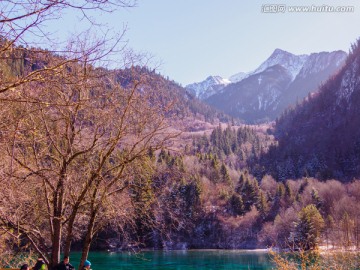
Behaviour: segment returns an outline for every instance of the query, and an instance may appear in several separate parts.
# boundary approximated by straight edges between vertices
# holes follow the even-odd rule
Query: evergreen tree
[[[193,179],[190,183],[184,184],[179,187],[179,190],[183,200],[184,204],[184,213],[186,217],[191,218],[192,218],[197,214],[198,210],[201,206],[200,196],[201,194],[201,188],[200,183],[198,179]]]
[[[318,194],[318,192],[314,187],[311,192],[311,196],[313,201],[313,203],[317,208],[318,209],[320,210],[323,204],[322,200],[321,199]]]
[[[232,215],[236,216],[244,214],[244,206],[243,201],[240,195],[236,193],[234,193],[230,198],[228,203],[229,207],[229,211],[230,211]]]
[[[238,185],[238,187],[236,187],[240,190],[236,191],[239,193],[242,187],[245,182],[245,178],[244,174],[241,174],[239,178]]]
[[[264,193],[265,192],[260,191],[259,200],[257,206],[257,208],[260,214],[260,217],[264,220],[266,219],[269,209],[269,207],[266,196]]]
[[[315,205],[311,204],[302,209],[299,214],[297,223],[295,225],[295,231],[293,235],[293,240],[296,246],[304,250],[308,250],[313,249],[317,247],[320,234],[324,226],[324,222],[323,218],[318,210]]]
[[[293,192],[288,182],[286,182],[285,185],[285,198],[287,206],[291,205],[294,201],[294,197]]]
[[[286,190],[285,192],[285,187],[283,183],[278,183],[276,193],[276,197],[278,197],[280,199],[284,198],[285,194]]]
[[[222,163],[220,171],[221,175],[222,181],[226,183],[230,183],[231,181],[230,176],[226,167],[224,163]]]
[[[212,170],[211,177],[210,177],[212,181],[216,183],[220,181],[221,177],[220,171],[220,167],[219,162],[216,156],[211,160],[211,164]]]
[[[278,214],[284,201],[285,195],[285,188],[283,184],[282,183],[278,183],[277,186],[275,196],[273,200],[271,208],[269,212],[268,218],[271,219],[275,219],[275,218]]]
[[[252,205],[257,205],[257,204],[259,200],[259,187],[256,179],[254,180],[245,179],[243,186],[242,184],[241,193],[241,197],[243,198],[244,206],[245,211],[250,211]]]
[[[292,198],[293,197],[293,193],[291,188],[288,182],[286,182],[285,185],[285,196],[289,198]]]
[[[306,177],[301,184],[299,189],[298,193],[301,194],[303,193],[308,184],[308,180]]]

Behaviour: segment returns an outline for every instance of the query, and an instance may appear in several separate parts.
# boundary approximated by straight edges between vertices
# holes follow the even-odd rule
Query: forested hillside
[[[145,89],[158,89],[158,96],[161,96],[164,102],[172,102],[172,106],[178,117],[194,117],[202,121],[216,123],[220,121],[227,122],[233,119],[233,118],[215,109],[200,101],[191,95],[182,87],[177,83],[161,76],[155,69],[151,69],[145,66],[132,66],[122,69],[112,70],[115,81],[121,86],[125,88],[132,87],[135,81]],[[3,77],[2,85],[5,89],[7,81],[6,78],[11,82],[15,76],[24,77],[24,82],[38,79],[36,78],[25,78],[31,74],[44,72],[44,67],[54,64],[68,61],[52,53],[35,48],[29,49],[18,47],[12,49],[11,53],[5,57],[4,61],[0,61],[0,70]],[[99,79],[107,69],[100,68],[95,71],[98,72]],[[6,40],[0,41],[5,44]]]
[[[333,180],[322,182],[314,178],[304,178],[280,182],[268,175],[257,179],[246,170],[261,152],[266,150],[272,139],[261,130],[246,126],[238,127],[227,126],[222,128],[217,127],[208,135],[195,136],[192,143],[188,143],[184,153],[162,150],[156,155],[149,153],[149,159],[155,166],[151,172],[147,171],[144,176],[138,175],[141,187],[146,189],[136,189],[132,199],[139,215],[135,224],[126,226],[127,230],[123,231],[119,234],[109,227],[98,235],[97,248],[126,249],[130,247],[147,247],[171,249],[198,248],[264,248],[270,246],[289,248],[311,249],[318,245],[342,248],[359,247],[360,218],[357,212],[357,207],[360,202],[359,191],[359,180],[346,184]]]
[[[352,48],[344,67],[339,73],[331,78],[314,94],[309,96],[304,102],[293,109],[286,112],[276,121],[275,134],[279,146],[271,148],[268,154],[263,157],[261,163],[265,168],[264,173],[270,173],[280,180],[310,176],[326,179],[336,178],[345,181],[349,181],[360,176],[360,139],[360,119],[359,115],[360,107],[360,42],[358,41]]]

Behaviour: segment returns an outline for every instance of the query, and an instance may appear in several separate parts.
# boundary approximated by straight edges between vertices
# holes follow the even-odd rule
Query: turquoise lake
[[[271,259],[267,252],[263,251],[226,250],[185,250],[181,251],[146,251],[138,253],[130,253],[126,252],[120,253],[114,253],[96,252],[90,253],[88,258],[92,264],[91,269],[96,270],[122,269],[143,270],[147,269],[172,270],[184,270],[233,269],[246,269],[265,270],[272,269]],[[80,258],[80,253],[72,253],[70,259],[76,268],[79,256]]]

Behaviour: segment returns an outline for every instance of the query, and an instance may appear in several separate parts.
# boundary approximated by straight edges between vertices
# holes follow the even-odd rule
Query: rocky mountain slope
[[[211,105],[235,117],[239,117],[250,123],[262,122],[274,120],[277,117],[287,108],[300,101],[310,93],[316,91],[319,85],[340,69],[343,65],[347,54],[341,51],[314,53],[309,55],[295,55],[277,48],[269,58],[265,61],[256,69],[249,73],[240,73],[232,76],[232,83],[225,84],[218,82],[210,85],[207,80],[201,83],[196,84],[197,91],[190,90],[194,85],[187,86],[187,90],[206,102]]]
[[[230,80],[225,79],[220,76],[208,76],[204,81],[196,83],[191,84],[186,86],[187,91],[192,94],[196,97],[202,100],[203,100],[215,94],[220,93],[223,88],[231,82]]]
[[[332,178],[347,180],[360,176],[360,115],[360,40],[357,45],[353,46],[352,51],[347,59],[344,67],[337,75],[331,78],[320,88],[319,92],[309,97],[305,102],[294,109],[284,114],[278,121],[276,125],[275,134],[279,142],[278,147],[274,147],[263,159],[263,163],[269,172],[281,179],[301,177],[305,175],[316,176],[323,179]],[[323,61],[317,57],[317,61]]]

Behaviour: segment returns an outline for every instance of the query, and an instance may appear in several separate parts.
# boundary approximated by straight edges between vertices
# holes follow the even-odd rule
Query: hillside
[[[292,79],[291,76],[283,66],[279,65],[269,67],[265,70],[251,76],[235,84],[231,84],[224,88],[222,93],[212,96],[206,100],[207,103],[234,116],[240,117],[248,123],[253,123],[271,120],[276,115],[279,101],[284,91],[290,84]]]
[[[162,97],[163,102],[172,102],[173,109],[178,117],[186,118],[187,117],[194,118],[201,121],[215,123],[232,121],[233,118],[199,100],[189,93],[177,83],[162,76],[153,69],[143,66],[134,66],[116,70],[109,70],[98,68],[99,77],[103,73],[113,73],[119,85],[125,88],[131,87],[133,82],[137,81],[141,83],[141,87],[145,89],[158,89],[158,95]],[[11,55],[6,56],[5,60],[0,62],[0,77],[2,80],[2,85],[6,85],[7,81],[12,82],[14,77],[25,78],[30,73],[38,71],[46,76],[47,74],[42,69],[52,64],[56,65],[57,62],[65,61],[63,58],[51,53],[37,49],[27,49],[19,47],[12,50]]]
[[[359,115],[360,107],[360,41],[352,47],[351,53],[346,60],[346,64],[338,74],[332,77],[314,94],[309,96],[307,100],[294,109],[287,112],[276,122],[275,135],[279,142],[278,146],[273,148],[262,160],[266,167],[266,171],[270,172],[279,179],[296,178],[308,175],[326,179],[333,178],[347,180],[360,176],[360,128],[360,119]]]

